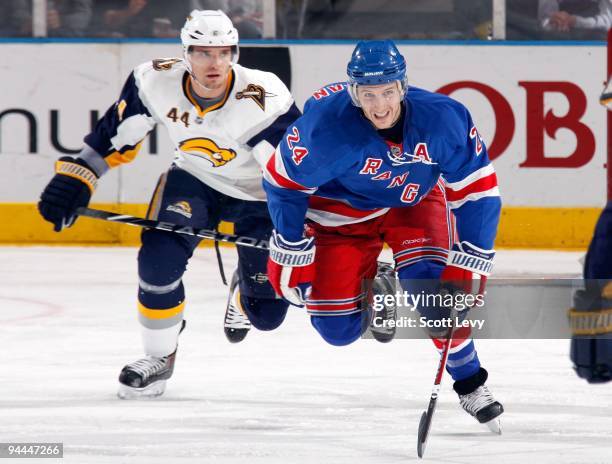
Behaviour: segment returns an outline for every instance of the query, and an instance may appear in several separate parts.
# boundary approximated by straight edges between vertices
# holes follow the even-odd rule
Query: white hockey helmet
[[[239,39],[237,30],[228,16],[220,10],[193,10],[187,18],[180,35],[186,59],[190,46],[200,46],[217,47],[228,46],[232,47],[233,54],[232,61],[235,64],[238,60],[238,43]]]

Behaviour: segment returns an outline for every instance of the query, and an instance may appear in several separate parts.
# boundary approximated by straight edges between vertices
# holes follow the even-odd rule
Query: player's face
[[[401,108],[402,94],[400,90],[399,82],[392,82],[387,84],[357,87],[357,98],[365,115],[377,129],[384,129],[392,127],[399,117],[401,113]]]
[[[212,90],[218,90],[220,92],[224,89],[232,63],[232,51],[231,47],[211,47],[193,46],[188,53],[188,58],[191,64],[192,70],[199,83]]]

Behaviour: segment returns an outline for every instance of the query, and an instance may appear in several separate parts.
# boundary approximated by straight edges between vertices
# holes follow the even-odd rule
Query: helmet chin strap
[[[192,80],[199,86],[206,91],[213,91],[213,89],[211,89],[206,86],[198,80],[192,68],[191,63],[188,56],[188,52],[185,50],[183,55],[184,61],[186,65],[187,70],[189,73]]]
[[[211,92],[215,90],[206,86],[198,80],[194,73],[192,72],[190,72],[190,76],[196,84],[204,90],[208,92]]]

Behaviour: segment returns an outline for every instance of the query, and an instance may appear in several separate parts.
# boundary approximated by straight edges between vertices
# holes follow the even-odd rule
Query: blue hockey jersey
[[[374,127],[352,103],[345,83],[330,85],[316,92],[306,103],[303,115],[290,126],[276,149],[264,163],[264,185],[274,226],[287,240],[296,241],[302,237],[305,217],[326,226],[336,226],[369,220],[385,213],[391,208],[415,206],[439,181],[443,183],[448,205],[456,214],[459,238],[483,249],[492,249],[500,215],[501,203],[495,171],[488,157],[486,148],[473,123],[470,114],[463,105],[447,96],[412,87],[404,94],[405,111],[402,143],[396,144],[383,140]]]

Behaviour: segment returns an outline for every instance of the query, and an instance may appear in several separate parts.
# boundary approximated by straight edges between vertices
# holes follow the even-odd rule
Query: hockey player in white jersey
[[[231,21],[223,12],[193,10],[181,31],[183,58],[159,59],[139,65],[129,76],[117,101],[84,139],[85,145],[77,158],[63,157],[56,164],[56,173],[41,195],[39,211],[59,231],[75,223],[77,207],[88,205],[99,178],[110,169],[133,160],[147,134],[158,124],[165,126],[175,147],[175,159],[169,170],[159,178],[146,217],[193,227],[216,228],[221,220],[235,222],[235,233],[268,240],[272,227],[262,186],[262,174],[255,158],[272,152],[287,128],[300,114],[287,88],[274,74],[238,66],[238,34]],[[124,367],[120,374],[119,397],[158,396],[164,392],[166,380],[172,375],[179,333],[182,329],[185,295],[182,279],[187,263],[200,239],[158,230],[144,230],[138,258],[138,312],[146,357]],[[232,343],[242,340],[252,325],[261,330],[271,330],[282,324],[289,304],[276,297],[266,277],[267,251],[238,247],[239,264],[232,279],[225,320],[225,333]]]

